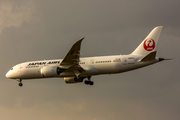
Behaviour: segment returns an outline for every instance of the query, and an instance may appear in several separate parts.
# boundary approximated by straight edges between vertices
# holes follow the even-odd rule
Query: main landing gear
[[[92,77],[90,76],[89,75],[88,80],[86,80],[83,82],[87,85],[93,85],[94,84],[93,80],[92,82],[90,78]]]
[[[83,82],[87,85],[93,85],[94,83],[95,82],[91,81],[91,76],[87,76],[89,77],[84,77],[74,78],[74,81],[81,82],[85,81]],[[89,79],[84,81],[85,78]]]
[[[16,80],[20,83],[18,84],[21,88],[23,86],[22,81],[22,79],[18,79]]]

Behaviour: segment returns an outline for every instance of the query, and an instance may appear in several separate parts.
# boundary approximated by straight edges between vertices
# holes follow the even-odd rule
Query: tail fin
[[[131,54],[138,55],[146,55],[152,52],[153,51],[155,51],[158,41],[161,31],[163,27],[164,26],[157,26],[159,27],[155,27],[149,34],[142,42]]]

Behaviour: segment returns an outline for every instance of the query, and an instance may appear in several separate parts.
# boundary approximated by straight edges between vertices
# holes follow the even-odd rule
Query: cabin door
[[[90,61],[91,66],[94,66],[94,60],[93,59],[91,60]]]

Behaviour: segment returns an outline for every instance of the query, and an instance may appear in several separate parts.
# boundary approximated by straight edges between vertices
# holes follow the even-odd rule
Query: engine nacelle
[[[78,81],[78,79],[74,77],[65,77],[64,80],[66,83],[77,83],[81,81]]]
[[[61,69],[60,67],[54,66],[46,66],[42,68],[40,72],[41,72],[41,76],[44,77],[55,77],[59,75],[60,75],[60,72],[61,74],[64,70],[65,72],[65,69]]]

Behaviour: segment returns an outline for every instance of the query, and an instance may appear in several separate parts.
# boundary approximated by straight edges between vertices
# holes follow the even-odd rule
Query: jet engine
[[[64,69],[59,68],[61,67],[53,66],[46,66],[42,68],[40,72],[41,74],[41,76],[46,77],[55,77],[59,75],[66,70]]]

